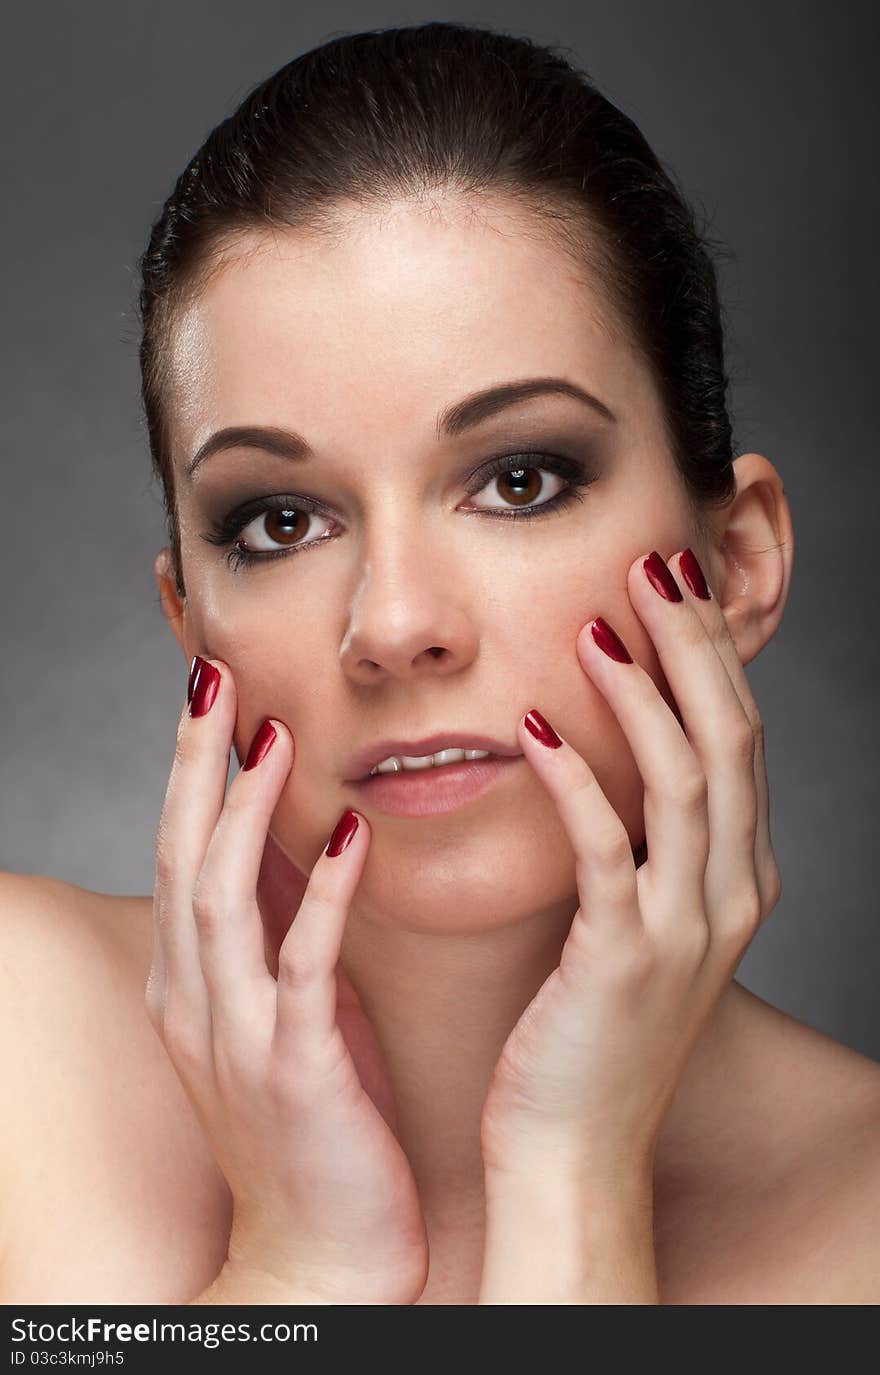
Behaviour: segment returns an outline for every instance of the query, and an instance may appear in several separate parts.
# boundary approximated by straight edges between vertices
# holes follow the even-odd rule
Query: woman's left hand
[[[584,759],[567,742],[550,749],[530,733],[523,718],[517,728],[522,750],[556,802],[576,857],[578,906],[558,965],[514,1026],[491,1078],[480,1125],[484,1165],[499,1174],[567,1170],[570,1176],[601,1188],[649,1179],[659,1132],[688,1058],[752,938],[779,898],[782,889],[769,833],[769,805],[761,719],[718,601],[696,597],[684,578],[683,567],[699,580],[699,566],[687,550],[683,566],[673,557],[681,588],[657,552],[634,561],[627,576],[630,601],[653,642],[680,713],[681,723],[648,673],[624,653],[620,662],[602,650],[588,623],[577,638],[580,664],[608,701],[622,726],[643,779],[647,859],[639,868],[626,829]],[[658,583],[674,596],[658,595]]]

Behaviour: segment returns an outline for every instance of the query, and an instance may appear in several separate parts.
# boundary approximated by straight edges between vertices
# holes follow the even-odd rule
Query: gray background
[[[571,48],[604,93],[634,119],[731,250],[719,269],[731,326],[729,348],[738,449],[766,453],[785,481],[795,524],[795,575],[783,626],[748,674],[766,724],[773,841],[783,877],[784,896],[741,964],[738,978],[763,998],[875,1059],[880,1059],[876,880],[877,706],[876,549],[878,491],[875,432],[877,167],[876,22],[867,4],[637,2],[442,7],[274,3],[91,0],[87,4],[19,6],[6,18],[0,84],[4,132],[3,299],[2,761],[0,868],[54,876],[106,893],[150,893],[154,842],[185,688],[186,664],[161,615],[151,567],[165,533],[139,410],[134,263],[173,180],[212,126],[232,111],[251,85],[297,54],[339,33],[443,18],[498,27]]]

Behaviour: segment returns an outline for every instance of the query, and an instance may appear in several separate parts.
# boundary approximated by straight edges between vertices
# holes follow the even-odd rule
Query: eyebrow
[[[591,407],[605,420],[616,423],[617,417],[603,402],[582,387],[563,378],[545,377],[504,383],[477,392],[443,409],[437,417],[436,431],[438,439],[458,437],[514,404],[547,394],[567,395]],[[217,431],[204,442],[185,466],[185,476],[190,480],[197,469],[205,460],[217,453],[236,448],[257,448],[292,461],[305,460],[314,453],[306,441],[296,433],[276,427],[258,426],[232,426]]]

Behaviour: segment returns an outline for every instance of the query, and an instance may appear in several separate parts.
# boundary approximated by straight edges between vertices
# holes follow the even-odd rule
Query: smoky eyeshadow
[[[334,506],[333,478],[319,459],[294,463],[267,452],[243,449],[239,455],[231,453],[214,459],[190,490],[192,503],[213,520],[220,521],[233,509],[252,500],[271,495],[299,496],[322,506]],[[451,483],[457,480],[463,491],[482,468],[497,458],[533,453],[537,463],[542,453],[551,454],[582,464],[591,477],[599,477],[607,463],[615,437],[585,424],[529,426],[508,424],[496,427],[491,437],[478,444],[471,436],[461,444],[458,456],[448,453],[437,464],[443,463]]]

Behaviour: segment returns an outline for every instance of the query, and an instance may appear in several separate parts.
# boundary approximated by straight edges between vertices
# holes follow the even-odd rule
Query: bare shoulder
[[[722,1189],[691,1197],[688,1222],[679,1217],[675,1248],[682,1265],[679,1303],[839,1305],[880,1303],[880,1063],[749,993],[745,993],[741,1050],[727,1119],[731,1135],[745,1144]]]
[[[63,973],[71,959],[94,959],[96,954],[142,966],[150,964],[152,897],[105,894],[90,890],[64,880],[46,876],[0,871],[0,973],[6,985],[5,992],[20,986],[25,971],[33,959],[48,977],[54,972]]]
[[[132,1294],[198,1292],[218,1270],[217,1251],[228,1235],[228,1190],[183,1088],[146,1012],[145,993],[152,953],[152,898],[97,893],[59,879],[0,871],[0,1101],[14,1104],[0,1130],[0,1302],[74,1302],[85,1294],[106,1295],[107,1302],[125,1302]]]
[[[769,1276],[775,1259],[777,1297],[749,1301],[821,1305],[880,1305],[880,1115],[874,1102],[861,1111],[850,1111],[827,1123],[821,1123],[791,1178],[777,1178],[777,1195],[768,1211],[773,1224],[768,1232],[769,1244],[762,1260]],[[865,1093],[876,1099],[878,1077],[871,1074]]]
[[[33,1086],[67,1074],[77,1055],[98,1054],[102,1043],[99,1029],[109,1025],[136,1030],[146,1021],[143,1001],[152,952],[151,899],[96,893],[59,879],[0,870],[0,1092],[14,1091],[21,1106],[32,1096]],[[8,1131],[3,1137],[4,1148],[13,1141]]]
[[[799,1170],[777,1179],[780,1203],[790,1209],[794,1236],[800,1236],[800,1264],[792,1269],[790,1296],[784,1302],[844,1305],[871,1305],[880,1303],[880,1063],[804,1023],[788,1018],[791,1052],[790,1069],[801,1078],[799,1093],[813,1119],[800,1140]]]

